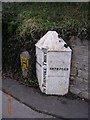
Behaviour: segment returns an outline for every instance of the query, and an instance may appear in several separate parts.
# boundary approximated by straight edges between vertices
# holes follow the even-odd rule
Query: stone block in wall
[[[82,40],[82,44],[83,46],[87,46],[88,44],[88,40],[86,39],[84,40]]]
[[[87,71],[88,71],[88,64],[86,67],[84,64],[84,70]]]
[[[78,61],[78,62],[74,60],[72,60],[71,67],[71,73],[73,69],[76,68],[77,70],[81,70],[87,72],[88,72],[88,63],[87,65],[85,61],[80,61],[82,62]]]
[[[78,77],[81,77],[82,75],[82,70],[78,70]]]
[[[83,92],[83,91],[78,95],[83,98],[88,99],[90,100],[90,93],[86,92]]]
[[[88,56],[88,46],[73,46],[72,48],[74,56],[75,55],[83,55]]]
[[[77,68],[78,67],[78,63],[73,59],[71,61],[71,69],[75,68],[73,67]]]
[[[83,83],[84,82],[88,84],[89,84],[89,79],[83,79]]]
[[[71,39],[69,41],[70,46],[87,46],[88,44],[88,40],[84,39],[86,40],[81,40],[81,39],[75,36],[71,37]]]
[[[79,79],[78,75],[75,80],[75,84],[81,84],[84,80],[80,77]]]
[[[88,64],[88,56],[82,55],[75,55],[75,54],[71,57],[73,57],[72,60],[74,60],[76,62],[83,62],[83,64]]]
[[[70,85],[70,92],[75,93],[73,94],[79,95],[81,92],[81,90],[80,90],[73,85]]]
[[[71,76],[76,76],[78,71],[77,72],[77,68],[75,67],[71,67]]]
[[[70,92],[71,92],[77,95],[82,98],[89,99],[90,101],[90,93],[88,91],[88,90],[83,89],[85,90],[79,89],[81,88],[74,85],[70,85]]]
[[[69,44],[72,46],[82,45],[81,42],[81,41],[78,37],[72,36],[70,40],[69,39]]]
[[[88,72],[80,70],[78,70],[78,77],[82,78],[83,79],[87,79],[88,81]]]
[[[82,91],[88,91],[88,83],[87,83],[83,81],[83,83],[82,81],[79,85],[78,82],[74,85]]]
[[[78,83],[77,81],[74,85],[70,85],[73,86],[81,91],[85,91],[84,92],[88,91],[88,83],[84,82]]]

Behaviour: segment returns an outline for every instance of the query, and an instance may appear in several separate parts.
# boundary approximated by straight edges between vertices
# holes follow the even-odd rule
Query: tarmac
[[[3,106],[2,104],[2,115],[0,110],[1,117],[0,115],[0,117],[5,120],[6,118],[6,120],[9,119],[14,120],[12,119],[18,118],[16,119],[29,118],[33,118],[31,119],[40,118],[38,119],[43,118],[55,118],[51,116],[46,114],[40,113],[31,109],[31,108],[22,103],[14,98],[7,95],[6,93],[2,92],[3,101],[2,102]]]
[[[12,93],[12,97],[24,104],[31,108],[31,109],[40,113],[42,113],[53,116],[54,118],[63,119],[68,119],[70,120],[72,118],[88,118],[88,101],[77,97],[73,97],[73,94],[71,97],[68,93],[66,96],[48,95],[47,95],[41,92],[39,88],[30,87],[22,84],[19,82],[15,80],[8,78],[4,78],[2,81],[3,85],[2,83],[2,91],[6,93],[10,92]],[[2,99],[3,101],[3,98]]]

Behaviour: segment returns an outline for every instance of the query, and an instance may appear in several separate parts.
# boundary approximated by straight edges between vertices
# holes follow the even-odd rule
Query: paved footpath
[[[74,118],[88,118],[88,102],[84,100],[73,98],[73,99],[70,97],[58,96],[50,95],[46,95],[42,93],[41,92],[38,88],[34,88],[23,85],[18,82],[18,81],[7,78],[2,80],[3,84],[3,91],[7,93],[10,91],[12,92],[12,96],[19,101],[25,105],[29,107],[33,110],[44,114],[50,115],[54,117],[62,119],[67,118],[67,119]]]
[[[37,112],[33,110],[29,107],[19,101],[18,102],[15,98],[11,97],[10,96],[11,101],[10,105],[11,103],[11,108],[8,108],[9,107],[8,104],[9,100],[8,102],[8,95],[4,93],[2,94],[3,98],[2,105],[3,103],[2,110],[2,118],[53,118],[53,117],[46,114],[40,113]],[[9,109],[10,109],[11,112],[9,112]]]

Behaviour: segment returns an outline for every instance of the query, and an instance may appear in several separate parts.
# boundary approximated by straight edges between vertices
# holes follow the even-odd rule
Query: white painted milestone
[[[61,38],[58,37],[58,33],[55,31],[49,31],[35,44],[36,48],[36,71],[39,84],[40,90],[45,93],[47,94],[64,95],[68,93],[69,83],[70,71],[71,59],[71,55],[72,51],[69,46],[67,46],[66,42]]]

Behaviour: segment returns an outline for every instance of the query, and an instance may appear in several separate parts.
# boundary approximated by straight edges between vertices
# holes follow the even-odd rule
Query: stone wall
[[[69,42],[69,44],[72,49],[72,58],[71,67],[70,82],[70,91],[75,94],[76,94],[81,97],[88,99],[88,98],[90,99],[88,91],[88,40],[80,40],[80,39],[76,37],[72,37]]]

